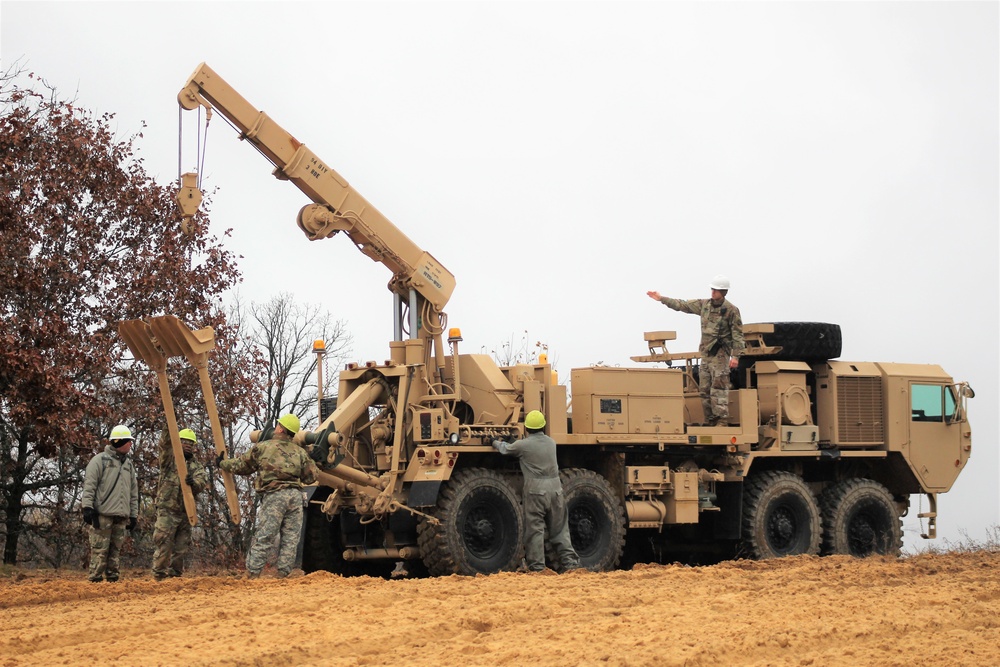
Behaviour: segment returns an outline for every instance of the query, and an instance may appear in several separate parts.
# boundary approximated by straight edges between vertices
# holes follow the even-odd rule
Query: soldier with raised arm
[[[740,310],[725,298],[731,285],[729,279],[723,275],[716,275],[710,284],[711,299],[681,300],[663,296],[658,291],[648,291],[646,295],[672,309],[686,313],[699,315],[701,319],[701,340],[699,348],[701,359],[699,371],[699,389],[707,426],[727,425],[729,416],[728,403],[730,369],[736,368],[745,348]]]

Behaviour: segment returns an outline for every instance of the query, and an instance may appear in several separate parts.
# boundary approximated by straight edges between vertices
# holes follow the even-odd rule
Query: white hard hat
[[[729,278],[722,274],[717,274],[712,280],[710,284],[711,289],[716,290],[730,290],[730,283]]]
[[[134,439],[129,428],[124,425],[117,425],[111,430],[110,440],[132,440]]]

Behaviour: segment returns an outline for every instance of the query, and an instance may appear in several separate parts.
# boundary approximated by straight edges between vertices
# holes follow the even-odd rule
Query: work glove
[[[83,520],[85,524],[91,525],[98,528],[97,520],[96,519],[97,515],[94,509],[90,507],[84,507],[82,511],[83,511]]]
[[[493,448],[499,450],[501,444],[504,444],[504,441],[499,439],[493,439],[491,444]]]
[[[194,484],[194,480],[193,471],[189,470],[186,475],[185,479],[185,483],[186,483],[188,487],[192,487],[193,489]]]
[[[134,531],[137,525],[137,518],[135,517],[130,517],[128,522],[127,529],[130,532]]]
[[[221,466],[221,462],[225,459],[225,453],[224,452],[218,454],[215,459],[216,467],[220,467]]]

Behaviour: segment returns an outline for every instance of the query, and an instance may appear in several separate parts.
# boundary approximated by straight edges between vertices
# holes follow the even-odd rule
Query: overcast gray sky
[[[114,112],[122,137],[144,129],[140,147],[147,171],[164,181],[177,177],[177,92],[202,60],[313,150],[411,238],[457,275],[448,322],[464,331],[463,352],[477,352],[509,339],[546,342],[561,377],[588,364],[632,365],[628,357],[645,353],[644,330],[677,330],[676,352],[696,349],[699,321],[657,305],[644,295],[651,288],[679,298],[707,297],[710,277],[726,272],[745,322],[826,321],[843,326],[844,360],[937,363],[978,391],[971,405],[974,447],[971,463],[939,503],[941,537],[983,539],[998,520],[998,261],[1000,18],[997,2],[737,2],[224,2],[3,2],[0,6],[3,67],[20,62],[95,112]],[[321,304],[349,324],[357,360],[385,360],[392,331],[388,270],[361,255],[344,237],[309,243],[294,224],[305,198],[293,185],[273,179],[268,162],[239,141],[220,116],[211,129],[203,181],[214,195],[213,225],[234,230],[229,247],[242,256],[243,298],[261,301],[286,290],[303,303]],[[908,548],[920,546],[916,496],[904,526]],[[194,145],[186,143],[184,171],[193,168]]]

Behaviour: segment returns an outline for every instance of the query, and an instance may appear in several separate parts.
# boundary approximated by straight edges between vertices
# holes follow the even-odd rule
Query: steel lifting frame
[[[198,371],[207,411],[211,425],[216,454],[225,454],[226,450],[220,421],[208,372],[208,353],[215,348],[215,332],[210,326],[196,331],[190,329],[175,316],[167,315],[141,320],[127,320],[119,323],[119,332],[135,358],[144,362],[156,372],[174,457],[180,479],[186,513],[191,526],[197,525],[197,515],[194,497],[191,489],[185,481],[187,471],[167,375],[167,360],[172,357],[185,357]],[[227,501],[232,521],[236,524],[240,523],[241,514],[232,473],[220,470],[226,492]]]

